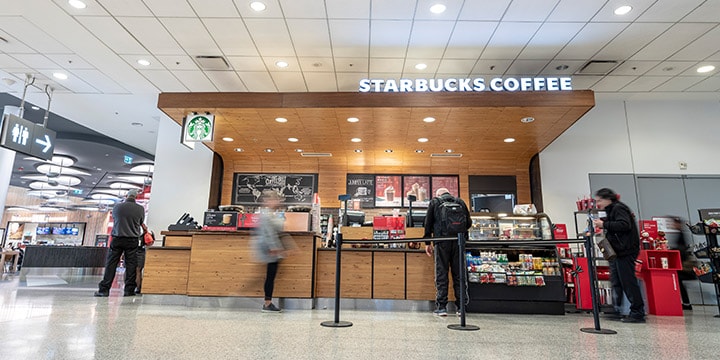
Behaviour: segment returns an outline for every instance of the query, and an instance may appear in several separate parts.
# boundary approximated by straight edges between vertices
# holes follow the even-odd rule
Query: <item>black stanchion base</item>
[[[713,317],[717,318],[720,318],[720,314],[716,315]]]
[[[321,326],[325,327],[342,328],[346,327],[350,327],[354,324],[352,322],[344,321],[335,322],[333,321],[326,321],[321,323]]]
[[[593,328],[582,328],[579,330],[586,333],[597,334],[617,334],[617,332],[613,330],[605,329],[598,329],[600,330]]]
[[[451,324],[447,326],[447,328],[452,330],[467,331],[476,331],[480,329],[478,326],[472,325],[467,325],[463,326],[460,324]]]

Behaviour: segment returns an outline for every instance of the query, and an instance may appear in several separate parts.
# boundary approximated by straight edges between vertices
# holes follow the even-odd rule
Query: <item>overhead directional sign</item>
[[[6,114],[3,119],[2,126],[0,133],[0,146],[45,160],[49,160],[53,157],[56,136],[56,132],[34,123],[11,114]]]

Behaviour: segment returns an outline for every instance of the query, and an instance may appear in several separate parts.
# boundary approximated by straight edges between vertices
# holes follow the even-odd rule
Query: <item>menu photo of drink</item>
[[[430,176],[403,176],[403,206],[405,207],[409,206],[408,196],[413,195],[416,200],[412,202],[413,207],[427,207],[431,198],[432,198],[430,190]]]
[[[401,207],[403,195],[402,194],[401,181],[402,177],[397,175],[375,175],[375,207]]]
[[[432,186],[431,185],[432,193],[433,198],[437,190],[441,188],[446,188],[449,192],[449,193],[455,197],[459,197],[459,177],[456,175],[449,176],[432,176],[431,180]]]
[[[347,174],[347,180],[346,193],[351,195],[353,197],[348,204],[349,209],[357,210],[367,208],[373,208],[375,199],[374,193],[375,189],[375,176],[366,174]]]

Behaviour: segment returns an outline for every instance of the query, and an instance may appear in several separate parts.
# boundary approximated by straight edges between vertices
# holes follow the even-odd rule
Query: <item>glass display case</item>
[[[525,240],[553,240],[552,224],[550,220],[546,215],[542,214],[531,216],[508,216],[504,214],[478,213],[471,213],[472,225],[469,231],[469,241]]]

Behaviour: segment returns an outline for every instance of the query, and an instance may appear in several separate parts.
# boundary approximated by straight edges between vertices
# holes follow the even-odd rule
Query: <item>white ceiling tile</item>
[[[139,72],[144,76],[156,87],[162,92],[187,92],[188,90],[179,80],[172,75],[172,73],[166,70],[140,70]]]
[[[121,54],[120,57],[124,60],[132,67],[139,70],[165,70],[164,64],[159,61],[155,58],[149,55],[127,55]],[[137,60],[146,60],[150,62],[150,65],[146,66],[140,65]]]
[[[430,8],[434,5],[440,2],[436,0],[418,0],[415,15],[415,20],[436,20],[455,21],[458,17],[460,11],[465,1],[461,0],[445,0],[440,3],[446,6],[446,10],[440,14],[431,13]]]
[[[544,21],[552,11],[559,1],[560,0],[514,0],[508,8],[503,18],[503,22],[522,21]]]
[[[395,73],[379,72],[373,72],[369,73],[369,78],[374,79],[397,79],[397,74]],[[424,78],[428,78],[434,75],[431,73],[427,73],[425,74],[421,74],[420,76]],[[403,78],[413,79],[416,78],[411,75],[409,76]]]
[[[493,1],[466,1],[458,20],[498,21],[501,20],[512,0],[495,0]]]
[[[178,71],[173,71],[173,73],[178,80],[186,87],[192,92],[215,92],[218,90],[214,85],[202,71],[186,71],[180,70]]]
[[[588,22],[603,6],[607,0],[585,0],[581,1],[573,0],[562,0],[550,15],[547,20],[553,22]]]
[[[295,52],[284,20],[280,19],[246,19],[245,22],[254,41],[258,48],[261,56],[295,56]]]
[[[325,5],[325,0],[280,0],[280,4],[282,8],[283,13],[287,19],[322,19],[326,18]]]
[[[0,36],[4,38],[9,41],[7,43],[3,43],[1,50],[5,53],[11,54],[18,53],[36,53],[36,51],[24,44],[19,40],[1,29],[0,30]]]
[[[632,22],[648,9],[651,5],[658,0],[633,0],[630,4],[632,7],[632,11],[625,15],[615,15],[614,10],[620,6],[629,4],[627,0],[609,0],[591,21],[596,22]]]
[[[45,56],[38,54],[16,54],[12,56],[22,63],[31,68],[40,69],[53,69],[58,70],[62,68],[62,66],[54,62]]]
[[[128,94],[129,92],[116,82],[111,79],[104,74],[97,70],[73,70],[72,74],[79,77],[87,83],[90,84],[104,94]]]
[[[477,59],[481,54],[498,24],[497,22],[475,21],[461,21],[456,23],[455,28],[446,49],[444,56],[445,58],[462,59]]]
[[[338,72],[336,75],[338,86],[338,91],[344,91],[357,92],[359,88],[359,82],[361,79],[368,78],[368,73],[348,73]]]
[[[709,30],[715,25],[709,24],[696,23],[690,24],[684,23],[680,23],[674,25],[667,31],[658,37],[631,58],[633,60],[664,60],[685,46],[688,42],[688,40],[692,40],[700,36]]]
[[[415,21],[412,30],[409,46],[407,52],[407,56],[413,58],[442,58],[446,45],[449,41],[454,26],[454,22],[444,21]]]
[[[674,92],[683,91],[693,86],[704,79],[697,77],[675,77],[673,78],[654,89],[653,88],[653,92]]]
[[[64,80],[52,80],[53,83],[58,84],[63,87],[74,93],[95,94],[100,93],[97,89],[92,86],[84,81],[73,73],[68,73],[68,79]],[[53,70],[40,70],[40,73],[44,75],[48,78],[52,78]],[[50,85],[54,87],[52,83]]]
[[[52,35],[47,33],[25,19],[20,17],[4,17],[2,20],[3,31],[39,52],[44,54],[55,53],[72,53],[72,51],[55,39]]]
[[[251,37],[242,19],[237,18],[205,18],[203,21],[208,30],[225,55],[230,56],[259,56]]]
[[[210,1],[204,0],[187,0],[200,18],[213,17],[239,17],[239,13],[236,8],[232,0],[214,0]]]
[[[436,71],[439,73],[452,74],[450,73],[459,74],[465,74],[465,76],[471,73],[475,65],[476,60],[462,59],[442,59]]]
[[[719,51],[714,54],[708,57],[706,60],[711,61],[720,60],[720,51]]]
[[[121,1],[115,0],[97,0],[106,9],[112,14],[117,17],[128,16],[152,16],[152,13],[150,11],[145,5],[142,0],[125,0]]]
[[[691,60],[704,59],[714,54],[720,47],[719,40],[720,42],[720,26],[718,26],[704,34],[694,41],[691,42],[685,47],[670,57],[670,60]],[[720,20],[720,13],[717,18]]]
[[[239,72],[237,73],[240,77],[247,88],[247,91],[252,92],[276,92],[277,90],[268,72],[264,71],[265,72]]]
[[[334,66],[337,72],[347,72],[349,73],[354,72],[369,73],[369,62],[366,57],[352,58],[348,58],[334,57]]]
[[[673,76],[678,75],[695,65],[695,62],[683,62],[667,61],[660,63],[645,74],[645,75],[658,76]]]
[[[121,54],[144,54],[148,52],[112,17],[87,17],[83,16],[76,19],[80,23],[109,48],[115,52]]]
[[[636,21],[641,22],[676,22],[678,21],[693,11],[699,5],[705,1],[703,0],[683,0],[681,1],[657,1],[639,17]]]
[[[712,0],[710,1],[706,1],[699,7],[689,14],[689,15],[682,19],[682,22],[709,22],[718,23],[718,14],[720,14],[720,1]]]
[[[195,13],[187,1],[169,0],[142,0],[153,13],[157,17],[195,17]]]
[[[86,61],[80,57],[76,55],[70,54],[48,54],[47,57],[54,62],[59,65],[66,69],[94,69],[94,67]]]
[[[307,84],[308,91],[313,92],[335,92],[338,90],[337,87],[335,75],[334,73],[324,73],[315,72],[311,73],[305,73],[304,77]]]
[[[372,11],[371,16],[372,19],[410,19],[413,17],[417,0],[394,0],[390,1],[382,0],[373,0],[371,10]]]
[[[83,9],[78,9],[70,5],[67,0],[53,0],[54,3],[60,7],[65,11],[74,16],[91,16],[98,15],[107,16],[108,14],[96,1],[92,0],[85,0],[86,7]]]
[[[720,74],[720,61],[705,61],[693,64],[678,76],[696,76],[705,77],[712,76],[716,74]],[[707,73],[698,73],[697,70],[700,66],[705,66],[710,65],[715,66],[715,70]]]
[[[402,77],[415,76],[420,75],[425,76],[429,74],[431,76],[438,71],[438,68],[440,64],[440,59],[432,59],[428,60],[424,59],[406,59],[403,70]],[[415,66],[420,63],[423,63],[427,65],[426,69],[420,70],[416,69]]]
[[[333,55],[336,57],[349,57],[368,56],[368,45],[370,37],[370,22],[367,20],[329,20],[330,28],[331,40],[333,48]]]
[[[52,77],[52,71],[46,70],[42,70],[40,71],[23,71],[22,73],[12,72],[12,77],[19,80],[20,84],[20,89],[22,89],[22,83],[25,79],[27,73],[35,77],[34,86],[28,88],[28,92],[33,93],[45,93],[45,86],[47,85],[53,88],[55,93],[62,92],[72,92],[64,86],[65,83],[78,81],[77,77],[69,78],[61,83]]]
[[[615,92],[628,84],[637,78],[636,76],[606,76],[598,82],[592,86],[592,90],[600,92]]]
[[[512,59],[516,58],[541,25],[541,23],[529,22],[514,23],[508,22],[501,22],[495,33],[490,40],[485,50],[482,55],[482,59]]]
[[[166,68],[171,71],[178,70],[199,70],[198,66],[195,63],[191,57],[184,55],[171,55],[169,56],[156,56],[156,59]]]
[[[117,20],[149,51],[155,55],[185,55],[184,51],[171,35],[167,31],[160,22],[156,18],[144,17],[122,17]]]
[[[565,75],[569,76],[577,71],[586,63],[585,61],[561,60],[553,60],[542,70],[542,74],[547,75]],[[567,69],[562,67],[567,66]]]
[[[402,72],[405,59],[401,58],[370,58],[370,72],[373,73],[380,72],[395,73],[399,75]]]
[[[574,60],[589,59],[625,28],[629,24],[621,23],[588,23],[576,36],[557,56],[558,59],[569,59]]]
[[[488,60],[484,59],[478,61],[474,68],[472,72],[473,75],[482,74],[497,75],[501,75],[505,73],[512,63],[512,60]]]
[[[228,57],[227,59],[235,71],[242,72],[267,71],[266,65],[262,58],[258,57]]]
[[[544,68],[545,68],[549,61],[545,60],[515,60],[505,73],[507,75],[523,75],[534,76],[540,74]]]
[[[580,90],[589,89],[596,83],[602,79],[602,76],[592,76],[576,75],[572,75],[572,82],[573,90]]]
[[[544,23],[534,35],[525,48],[518,56],[519,59],[552,59],[581,29],[585,25],[582,23]]]
[[[25,67],[26,65],[15,59],[6,54],[0,54],[0,69],[19,68]]]
[[[270,72],[271,75],[277,87],[279,92],[304,92],[308,91],[306,86],[305,81],[301,72]]]
[[[329,19],[370,19],[370,0],[359,0],[347,1],[331,0],[326,2],[327,13]]]
[[[242,92],[247,91],[247,89],[236,72],[232,71],[205,71],[205,73],[210,79],[216,87],[220,92]]]
[[[300,65],[298,60],[294,57],[264,57],[263,60],[266,66],[266,71],[289,72],[297,72],[301,71]],[[286,68],[281,68],[277,66],[277,61],[283,61],[289,64]]]
[[[613,60],[624,60],[629,58],[640,49],[669,28],[673,24],[663,23],[632,23],[598,53],[592,57],[596,59]]]
[[[705,92],[709,91],[712,92],[716,91],[720,91],[720,77],[716,76],[705,79],[685,91],[694,91],[692,92],[699,91]]]
[[[205,55],[222,55],[222,54],[203,24],[198,18],[160,18],[161,21],[176,40],[190,56]]]
[[[251,1],[247,0],[234,0],[235,3],[240,13],[243,18],[281,18],[283,17],[281,9],[278,0],[263,0],[262,2],[266,5],[266,9],[262,11],[258,12],[254,11],[250,6]]]
[[[330,45],[329,32],[326,20],[296,19],[288,19],[287,23],[295,49],[297,56],[332,57]]]
[[[672,78],[671,76],[643,76],[636,79],[621,89],[619,91],[626,92],[648,92],[662,84]]]
[[[370,43],[370,57],[402,57],[406,56],[407,49],[407,45],[410,39],[410,33],[413,25],[412,21],[379,20],[375,20],[370,23],[371,32]],[[333,45],[336,49],[337,46],[334,42]]]
[[[313,72],[334,72],[334,63],[333,59],[329,57],[325,58],[311,57],[300,57],[298,59],[301,68],[304,73]]]
[[[642,75],[661,63],[658,61],[625,61],[620,65],[613,70],[610,74],[613,75]]]

